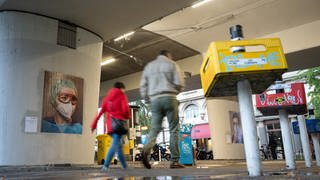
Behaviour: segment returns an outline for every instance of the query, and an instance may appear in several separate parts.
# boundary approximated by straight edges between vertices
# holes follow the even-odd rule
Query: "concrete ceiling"
[[[110,0],[32,0],[24,1],[18,0],[6,0],[0,2],[0,10],[13,10],[24,11],[51,17],[73,23],[88,30],[100,36],[105,41],[103,51],[103,59],[113,56],[117,61],[107,66],[101,67],[101,82],[143,70],[145,64],[155,58],[158,52],[163,49],[169,49],[174,52],[175,60],[178,60],[199,54],[200,53],[166,37],[153,33],[149,31],[140,29],[142,26],[180,10],[193,4],[196,0],[174,0],[174,4],[172,0]],[[136,31],[135,35],[130,40],[126,39],[116,43],[111,40],[117,37],[132,30]]]
[[[129,40],[123,40],[115,42],[112,40],[104,42],[103,53],[103,57],[107,59],[112,57],[116,59],[116,61],[101,68],[101,81],[109,80],[126,75],[137,72],[142,71],[145,65],[156,57],[161,50],[165,49],[169,50],[173,52],[173,60],[177,61],[185,58],[199,54],[199,52],[185,46],[164,36],[156,34],[147,30],[139,29],[135,33]]]
[[[141,71],[144,64],[153,59],[157,52],[165,47],[169,49],[180,50],[179,57],[185,57],[192,56],[191,49],[201,53],[206,52],[209,42],[220,40],[229,40],[229,27],[236,24],[240,24],[243,26],[245,38],[248,39],[257,38],[314,21],[320,19],[320,0],[307,0],[305,1],[297,0],[213,0],[204,5],[197,8],[187,7],[168,16],[164,17],[145,26],[127,42],[123,42],[120,46],[115,46],[111,44],[113,48],[129,54],[141,59],[138,63],[142,64],[142,66],[134,65],[133,59],[117,56],[123,62],[128,62],[127,70],[123,69],[126,73],[119,71],[120,63],[112,65],[109,67],[102,68],[102,81],[114,78],[114,77],[136,72]],[[293,54],[287,57],[289,70],[293,70],[302,69],[319,65],[315,59],[317,57],[316,50],[308,51],[308,63],[301,63],[301,57]],[[174,40],[176,43],[172,45],[164,42]],[[110,51],[104,51],[104,56],[110,56]],[[144,32],[143,29],[148,30],[149,33]],[[118,75],[113,74],[117,71]],[[168,38],[172,40],[164,40]],[[162,35],[157,37],[157,34]],[[298,53],[303,55],[303,52]],[[112,42],[111,40],[107,45]]]
[[[117,61],[110,66],[102,67],[101,81],[105,81],[118,77],[136,72],[141,71],[144,65],[155,57],[159,50],[164,49],[174,50],[176,60],[206,52],[209,43],[213,41],[229,39],[229,27],[236,24],[241,24],[243,28],[245,39],[257,38],[261,37],[294,27],[312,22],[320,19],[320,0],[212,0],[205,5],[193,9],[189,6],[198,0],[195,0],[121,0],[89,0],[30,0],[26,1],[20,0],[0,0],[0,10],[17,10],[30,12],[72,22],[97,34],[105,40],[103,51],[103,58],[112,57],[116,57]],[[287,59],[290,70],[301,69],[320,65],[318,60],[320,47],[312,48],[286,54]],[[136,30],[136,33],[129,39],[124,40],[119,43],[114,43],[112,39],[132,30]],[[196,84],[194,88],[198,86],[199,76],[195,76],[191,84]],[[131,54],[134,58],[130,58]],[[192,89],[191,85],[188,89]]]
[[[244,33],[246,39],[259,38],[274,33],[315,21],[320,19],[320,0],[241,0],[212,0],[205,5],[195,8],[188,7],[178,11],[168,16],[164,17],[145,26],[127,42],[123,42],[120,46],[115,46],[111,44],[112,47],[123,52],[131,54],[143,60],[137,62],[143,65],[152,59],[160,49],[167,48],[176,50],[180,49],[178,57],[185,57],[192,56],[191,49],[201,53],[206,52],[208,45],[213,41],[221,41],[229,40],[229,27],[236,24],[242,24]],[[318,61],[319,47],[315,47],[311,49],[302,50],[298,52],[286,54],[289,71],[308,68],[320,65],[320,61]],[[117,71],[120,77],[119,70],[115,66],[119,67],[120,63],[102,69],[102,81],[118,76],[109,74]],[[127,74],[139,71],[141,71],[143,66],[131,66],[133,59],[118,57],[124,62],[129,62],[126,70]],[[171,45],[165,42],[174,40],[175,44]],[[110,52],[104,51],[104,56],[110,56]],[[140,36],[142,31],[145,36]],[[303,63],[300,59],[304,57]],[[143,29],[148,30],[144,33]],[[164,40],[168,38],[172,40]],[[120,74],[124,75],[124,71]],[[157,37],[157,34],[162,35]]]
[[[229,40],[229,27],[238,24],[242,25],[245,38],[248,39],[257,38],[314,21],[320,19],[320,0],[240,0],[211,0],[205,5],[195,8],[186,8],[159,20],[144,26],[143,28],[153,32],[161,34],[183,44],[200,52],[206,52],[209,43],[213,41],[222,41]]]
[[[142,26],[189,6],[197,0],[174,0],[174,4],[172,0],[94,0],[0,0],[0,10],[14,10],[25,11],[43,15],[67,21],[87,29],[99,35],[105,40],[107,40],[136,29]]]

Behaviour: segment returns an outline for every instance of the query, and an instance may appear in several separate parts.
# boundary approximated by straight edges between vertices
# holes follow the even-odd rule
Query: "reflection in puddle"
[[[190,180],[196,179],[200,180],[211,179],[214,177],[206,176],[157,176],[155,177],[116,177],[105,177],[89,178],[91,180]]]
[[[263,176],[280,176],[295,177],[301,176],[302,177],[307,176],[320,175],[320,172],[312,173],[314,172],[300,172],[293,171],[289,172],[274,172],[264,173]]]
[[[208,166],[197,166],[197,168],[208,168]]]
[[[314,173],[310,172],[307,172],[306,175],[308,176],[310,176]]]

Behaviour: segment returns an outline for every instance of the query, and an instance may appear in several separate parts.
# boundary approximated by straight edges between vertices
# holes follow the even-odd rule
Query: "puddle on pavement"
[[[296,172],[267,172],[269,173],[264,173],[263,176],[285,176],[292,177],[299,176],[303,177],[306,176],[320,175],[320,172],[298,172],[300,173]]]
[[[89,178],[87,179],[94,180],[194,180],[192,179],[199,180],[203,180],[212,179],[212,177],[208,176],[158,176],[154,177],[105,177]]]

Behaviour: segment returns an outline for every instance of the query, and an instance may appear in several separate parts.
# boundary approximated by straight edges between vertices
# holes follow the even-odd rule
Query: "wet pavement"
[[[196,165],[192,166],[187,166],[183,169],[169,169],[169,162],[155,162],[150,170],[143,168],[141,162],[128,162],[129,169],[124,170],[118,165],[111,165],[109,170],[105,172],[100,171],[101,166],[97,165],[72,165],[68,164],[62,165],[30,166],[4,166],[0,167],[0,180],[13,179],[38,179],[61,180],[74,180],[78,179],[107,180],[111,179],[134,180],[147,180],[151,179],[158,180],[184,179],[182,180],[195,179],[276,179],[320,179],[320,168],[313,164],[312,168],[306,168],[303,161],[297,161],[297,170],[285,170],[285,161],[263,161],[262,164],[263,175],[259,177],[249,177],[247,172],[246,165],[244,160],[213,160],[209,161],[197,161]]]

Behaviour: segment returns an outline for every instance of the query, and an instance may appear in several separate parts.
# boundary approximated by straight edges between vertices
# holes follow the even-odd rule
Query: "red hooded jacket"
[[[102,104],[100,112],[97,114],[93,121],[91,125],[91,130],[92,130],[96,129],[97,125],[97,123],[103,113],[107,113],[107,117],[105,123],[105,129],[107,129],[107,132],[110,133],[112,132],[111,123],[111,116],[118,119],[123,120],[128,120],[130,117],[130,111],[126,95],[119,89],[117,88],[112,88],[107,94],[104,98]]]

